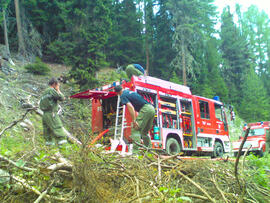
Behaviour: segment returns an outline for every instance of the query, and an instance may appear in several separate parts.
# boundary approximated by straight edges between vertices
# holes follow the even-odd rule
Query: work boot
[[[60,140],[58,143],[58,145],[62,145],[68,143],[66,139],[62,139],[64,140]]]
[[[54,146],[56,144],[52,141],[46,141],[45,145],[48,146]]]

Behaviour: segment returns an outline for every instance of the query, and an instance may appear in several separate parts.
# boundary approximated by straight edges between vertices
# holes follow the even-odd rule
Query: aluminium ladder
[[[118,145],[122,145],[122,150],[121,154],[125,154],[126,148],[126,144],[123,138],[124,134],[124,129],[128,127],[127,125],[126,127],[125,116],[125,112],[126,108],[125,105],[121,106],[120,105],[121,101],[120,96],[118,96],[117,101],[116,119],[115,123],[115,127],[114,140],[111,140],[111,150],[113,153],[116,149]],[[132,148],[132,145],[130,145],[130,148]],[[122,114],[121,112],[122,109]],[[132,152],[132,149],[131,150]]]
[[[125,120],[125,108],[126,110],[125,106],[120,106],[121,101],[120,96],[118,96],[117,103],[116,119],[115,124],[115,129],[114,138],[115,140],[120,138],[121,141],[123,139]],[[122,115],[119,115],[121,110],[122,110]],[[121,124],[120,125],[120,120],[121,120]],[[120,117],[121,119],[119,119]]]

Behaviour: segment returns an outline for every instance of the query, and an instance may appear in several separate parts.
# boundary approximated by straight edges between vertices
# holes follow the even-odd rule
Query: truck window
[[[216,118],[220,120],[221,122],[222,120],[222,106],[218,104],[215,104],[215,114]]]
[[[210,119],[209,110],[209,106],[208,102],[200,100],[199,103],[200,110],[200,114],[202,119]]]
[[[257,129],[250,129],[248,136],[258,136],[266,134],[265,133],[265,129],[264,128],[261,128]]]

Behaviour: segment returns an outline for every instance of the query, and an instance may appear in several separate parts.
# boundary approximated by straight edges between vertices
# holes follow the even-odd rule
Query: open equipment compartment
[[[149,133],[150,133],[151,140],[155,139],[154,138],[154,127],[157,127],[158,126],[158,122],[157,109],[158,109],[157,106],[157,94],[152,92],[149,92],[141,90],[138,89],[137,92],[139,94],[149,103],[154,106],[155,110],[155,117],[153,123],[153,125]]]
[[[160,96],[159,105],[160,103],[160,109],[162,120],[162,128],[168,128],[175,129],[179,129],[178,118],[177,99],[172,97],[166,96]]]
[[[182,126],[184,143],[184,148],[194,148],[194,144],[196,141],[194,134],[194,130],[193,125],[194,127],[194,120],[192,107],[192,103],[190,100],[183,98],[181,98],[180,101],[181,114],[180,116],[182,120]]]

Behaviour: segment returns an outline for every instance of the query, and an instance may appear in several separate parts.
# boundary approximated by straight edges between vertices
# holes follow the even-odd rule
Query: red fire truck
[[[230,145],[227,120],[223,105],[220,101],[212,99],[208,99],[200,96],[192,95],[189,87],[177,84],[148,76],[141,76],[139,77],[133,76],[129,82],[115,83],[98,88],[94,90],[90,90],[73,95],[71,98],[92,99],[92,131],[95,133],[100,133],[108,129],[114,134],[114,138],[120,136],[126,143],[130,142],[130,138],[132,127],[132,120],[128,110],[125,112],[125,107],[121,107],[120,100],[114,91],[115,86],[121,84],[124,89],[137,92],[156,108],[156,113],[152,129],[149,133],[152,143],[153,148],[166,150],[170,154],[178,153],[182,151],[188,154],[199,153],[207,153],[213,156],[220,156],[225,152],[229,152]]]
[[[244,135],[248,127],[250,127],[250,129],[246,142],[245,142],[243,147],[242,152],[243,153],[249,149],[247,148],[250,148],[249,151],[254,153],[262,157],[265,151],[265,147],[266,135],[270,133],[270,121],[263,121],[265,122],[260,122],[245,124],[243,128],[243,133]],[[241,142],[242,142],[243,138],[244,137],[240,136],[238,141],[232,143],[233,147],[233,151],[235,156],[237,156]]]

